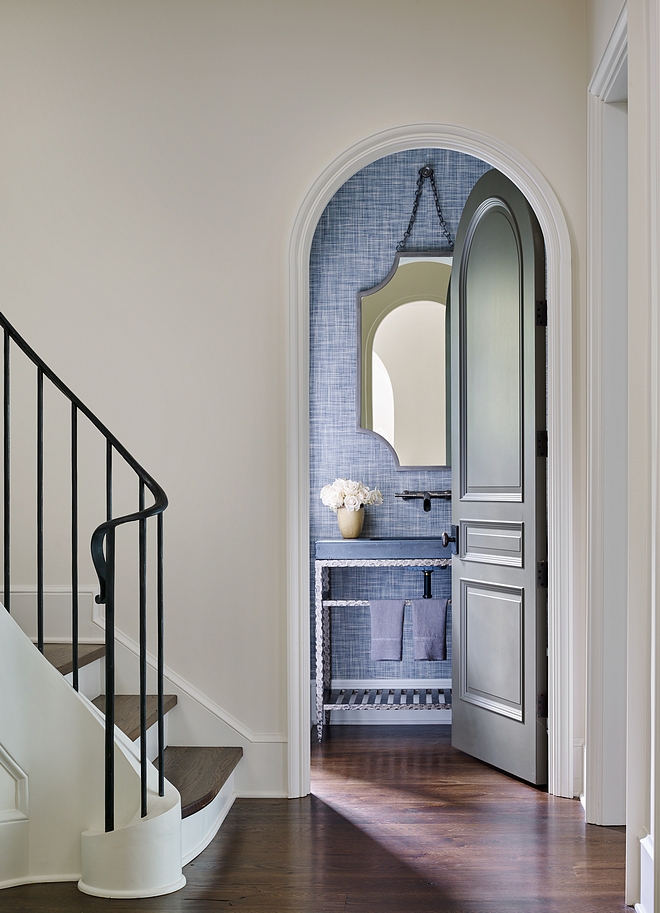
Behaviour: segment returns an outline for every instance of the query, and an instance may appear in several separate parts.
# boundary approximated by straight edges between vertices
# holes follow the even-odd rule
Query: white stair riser
[[[156,722],[147,731],[146,735],[147,751],[147,756],[149,760],[153,762],[158,756],[158,727]],[[168,746],[168,723],[169,711],[164,715],[164,747]],[[140,751],[141,740],[138,736],[134,743],[137,751]]]
[[[105,671],[105,663],[104,659],[100,659],[79,668],[79,692],[91,701],[103,693],[103,686]],[[64,677],[66,681],[73,686],[73,673],[70,673]]]
[[[215,836],[233,804],[236,797],[234,782],[234,774],[232,773],[214,799],[206,807],[182,820],[182,865],[186,865],[204,850]]]

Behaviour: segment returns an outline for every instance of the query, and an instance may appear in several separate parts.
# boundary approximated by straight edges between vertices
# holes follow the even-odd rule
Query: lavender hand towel
[[[446,660],[446,623],[447,599],[442,598],[411,600],[412,608],[413,649],[415,660]]]
[[[403,621],[404,615],[404,600],[375,600],[370,602],[371,620],[371,661],[402,660]]]

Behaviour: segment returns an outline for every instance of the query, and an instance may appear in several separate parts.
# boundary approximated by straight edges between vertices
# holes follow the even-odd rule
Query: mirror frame
[[[450,461],[443,465],[401,465],[398,455],[393,445],[379,433],[361,425],[362,417],[363,369],[362,347],[362,299],[374,294],[384,288],[393,278],[401,264],[408,260],[440,259],[453,260],[453,251],[439,250],[418,250],[416,251],[397,251],[391,268],[385,278],[377,286],[358,292],[356,297],[357,351],[356,382],[356,419],[357,431],[375,437],[388,448],[394,458],[395,470],[400,471],[438,471],[452,468]],[[449,459],[451,454],[450,387],[451,354],[450,347],[451,337],[449,323],[451,319],[450,300],[451,278],[448,285],[446,303],[445,364],[447,415],[446,454]]]

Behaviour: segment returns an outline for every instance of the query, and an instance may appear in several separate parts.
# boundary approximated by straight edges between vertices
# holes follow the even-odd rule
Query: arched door
[[[452,561],[453,637],[453,746],[534,784],[547,784],[547,631],[546,520],[545,261],[543,240],[536,218],[522,193],[504,176],[493,169],[478,180],[466,204],[457,236],[452,277],[452,510],[457,552]]]

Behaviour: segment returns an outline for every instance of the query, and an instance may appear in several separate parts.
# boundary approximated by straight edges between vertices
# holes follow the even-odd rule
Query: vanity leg
[[[331,690],[332,667],[331,652],[331,609],[328,605],[323,605],[322,613],[323,619],[323,672],[322,695],[329,695]],[[329,725],[330,716],[329,712],[324,714],[322,713],[322,718],[325,725]]]
[[[323,674],[322,689],[323,701],[326,695],[330,695],[332,666],[331,662],[331,608],[322,604],[322,637],[323,651],[322,664]],[[330,568],[322,565],[321,574],[322,599],[331,599]],[[322,737],[323,725],[329,725],[330,717],[329,711],[324,713],[321,706],[321,739]]]
[[[323,606],[323,571],[321,563],[318,559],[315,563],[315,629],[316,683],[316,721],[318,741],[322,741],[323,725],[324,657]]]

